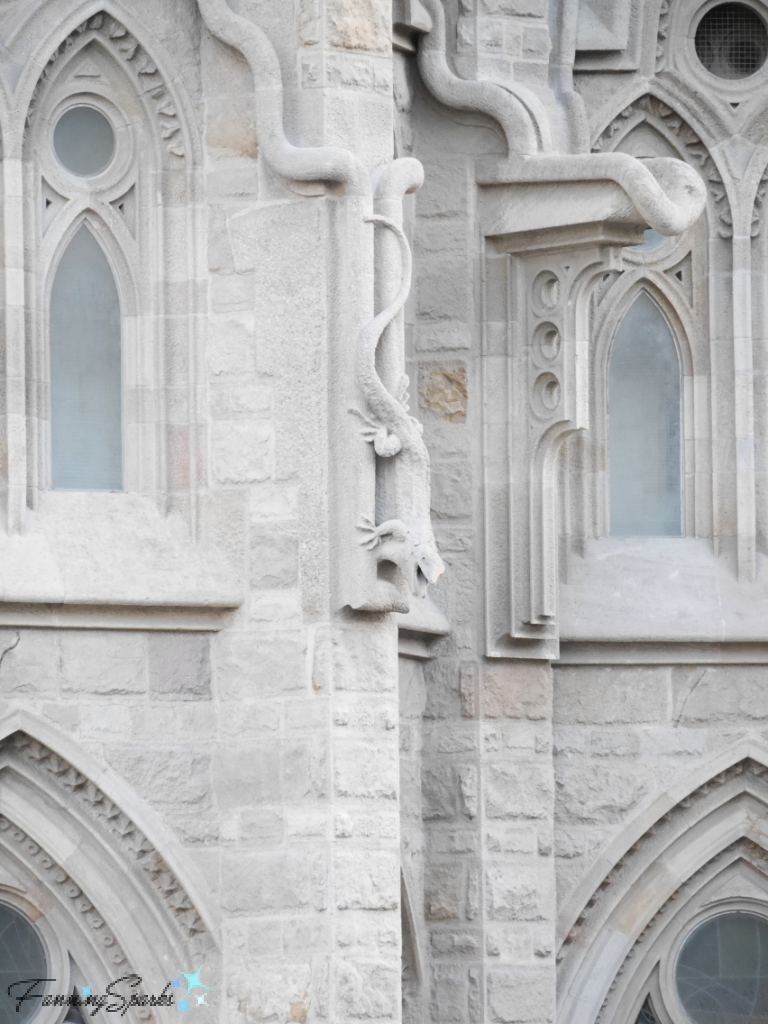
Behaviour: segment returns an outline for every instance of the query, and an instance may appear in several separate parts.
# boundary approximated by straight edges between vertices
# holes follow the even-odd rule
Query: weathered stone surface
[[[62,633],[59,643],[60,657],[60,669],[62,692],[66,694],[96,694],[100,695],[143,694],[147,692],[147,658],[144,638],[140,633],[91,630],[75,630]]]
[[[369,852],[362,860],[359,851],[338,850],[334,859],[336,906],[341,910],[396,910],[399,905],[399,866],[396,856],[392,853]]]
[[[483,672],[481,706],[483,716],[487,718],[516,718],[543,719],[551,716],[552,700],[552,671],[546,663],[516,661],[507,663],[486,665]]]
[[[156,699],[199,700],[211,700],[211,690],[210,640],[206,634],[173,634],[159,633],[148,637],[148,664],[150,697]]]
[[[433,366],[423,365],[419,382],[419,395],[421,407],[440,416],[447,421],[454,423],[465,423],[467,414],[467,373],[465,364],[450,364],[441,366]]]
[[[556,723],[571,724],[596,724],[651,723],[667,721],[670,693],[670,671],[667,667],[643,666],[639,667],[564,667],[555,671],[554,718]]]
[[[614,768],[607,768],[599,763],[578,768],[562,768],[557,771],[557,797],[562,820],[568,822],[584,822],[600,824],[622,821],[627,812],[636,806],[647,791],[648,785],[643,776],[639,777],[626,768],[621,772]]]
[[[433,921],[458,919],[462,918],[462,902],[464,887],[464,873],[462,861],[458,860],[453,863],[439,862],[430,866],[425,882],[425,910],[426,918]]]
[[[486,815],[490,818],[499,819],[527,818],[532,819],[547,819],[551,814],[554,785],[549,764],[495,764],[489,765],[486,773],[485,800]]]
[[[553,972],[552,968],[528,966],[517,968],[495,968],[488,972],[488,1004],[491,1020],[500,1024],[528,1024],[528,1022],[551,1021],[554,1016],[554,1001]]]

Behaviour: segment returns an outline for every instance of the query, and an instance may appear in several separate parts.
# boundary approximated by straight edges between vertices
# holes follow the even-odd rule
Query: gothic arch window
[[[114,277],[107,258],[91,230],[84,223],[78,229],[64,251],[53,279],[49,310],[51,453],[51,484],[54,489],[122,490],[122,379],[120,302]]]
[[[9,461],[9,493],[15,493],[13,521],[23,521],[23,507],[70,508],[56,491],[124,491],[150,496],[163,512],[179,509],[194,530],[194,491],[202,483],[204,436],[195,380],[204,310],[200,300],[204,253],[198,242],[202,224],[194,204],[200,169],[198,138],[186,128],[187,102],[138,38],[109,14],[91,15],[55,47],[35,85],[31,79],[22,154],[19,213],[24,239],[19,262],[26,288],[19,310],[25,318],[12,337],[22,339],[25,386],[25,449]]]
[[[681,536],[682,530],[681,419],[681,370],[676,344],[668,322],[657,305],[646,291],[641,291],[621,320],[615,335],[610,356],[608,383],[608,438],[610,533],[614,536]]]

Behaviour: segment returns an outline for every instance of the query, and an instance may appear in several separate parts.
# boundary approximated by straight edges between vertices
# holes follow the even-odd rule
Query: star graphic
[[[177,1004],[177,1009],[179,1013],[186,1011],[192,1012],[191,1008],[186,1000],[185,1001]]]
[[[82,993],[83,997],[87,997],[91,995],[91,986],[89,985],[82,988]]]
[[[183,972],[179,972],[188,980],[188,988],[187,997],[194,988],[199,987],[207,990],[208,986],[202,983],[199,979],[203,967],[200,967],[195,974],[187,974]]]
[[[210,1005],[206,1003],[205,998],[205,994],[196,997],[198,1005],[202,1004],[207,1006]]]
[[[173,988],[176,988],[181,986],[180,978],[176,978],[171,980],[171,984]]]

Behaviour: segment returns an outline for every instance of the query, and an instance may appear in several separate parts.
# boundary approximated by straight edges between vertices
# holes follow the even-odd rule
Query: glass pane
[[[610,359],[609,382],[609,470],[611,536],[681,536],[681,472],[680,365],[672,333],[661,311],[644,291],[638,297],[624,317],[616,334]]]
[[[56,156],[66,169],[78,176],[91,177],[100,173],[108,166],[112,159],[115,147],[115,139],[112,126],[104,115],[93,107],[79,106],[68,110],[59,119],[54,130],[53,142]]]
[[[50,323],[52,486],[57,489],[95,490],[118,490],[122,488],[121,318],[117,288],[105,254],[88,228],[84,226],[77,232],[63,255],[56,274],[51,294]]]
[[[649,251],[656,248],[665,242],[667,238],[655,229],[647,228],[644,232],[644,239],[642,243],[628,247],[633,251]]]
[[[33,925],[19,912],[4,904],[0,904],[0,1024],[25,1024],[40,1008],[40,1000],[25,1000],[17,1013],[17,1001],[15,997],[25,993],[34,979],[45,979],[47,975],[46,957],[42,943]],[[47,986],[41,983],[34,991],[42,995],[46,992]],[[26,985],[14,984],[25,980]],[[9,997],[8,987],[13,986]]]
[[[699,926],[684,942],[675,967],[676,986],[681,1003],[694,1024],[767,1024],[768,1014],[768,921],[756,915],[745,913],[721,914]]]
[[[636,1021],[636,1024],[658,1024],[656,1017],[649,999],[646,999]]]

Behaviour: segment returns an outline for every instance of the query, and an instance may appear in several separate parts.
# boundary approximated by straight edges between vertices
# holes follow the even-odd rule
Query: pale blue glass
[[[54,150],[58,159],[67,170],[80,177],[92,177],[102,172],[111,163],[115,149],[115,136],[111,124],[101,112],[90,106],[77,106],[66,111],[59,119],[55,126],[53,138]]]
[[[121,314],[116,283],[104,252],[89,229],[84,224],[75,235],[61,258],[52,287],[50,309],[51,473],[53,489],[96,490],[121,490],[123,485],[122,445]]]
[[[653,228],[647,228],[644,232],[644,239],[642,243],[629,247],[632,251],[649,251],[658,247],[667,240],[667,236],[665,236]]]
[[[678,997],[693,1024],[766,1024],[768,1020],[768,921],[757,915],[739,912],[723,914],[703,923],[685,940],[675,966],[675,978]]]
[[[682,531],[680,365],[674,339],[665,317],[647,293],[641,292],[622,320],[615,337],[610,358],[609,376],[608,441],[610,507],[610,532],[612,536],[680,536]]]
[[[41,999],[27,999],[22,1002],[17,1013],[17,998],[30,988],[32,980],[48,978],[44,947],[33,924],[19,912],[6,904],[0,903],[0,1024],[25,1024],[40,1010]],[[43,982],[34,988],[34,993],[43,996],[50,987]],[[20,986],[18,982],[29,982]]]

